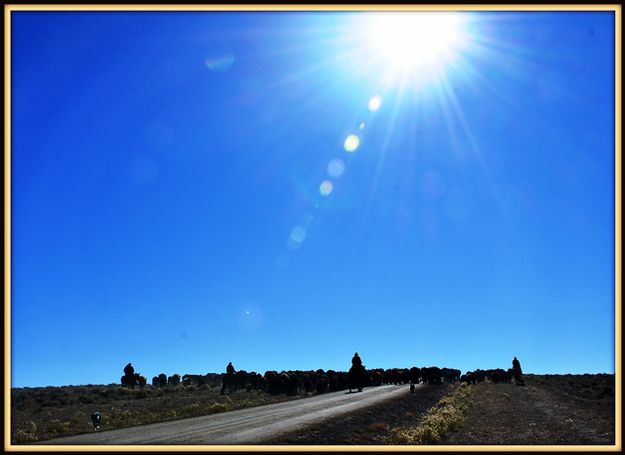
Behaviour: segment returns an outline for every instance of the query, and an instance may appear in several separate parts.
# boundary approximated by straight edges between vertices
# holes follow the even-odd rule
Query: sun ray
[[[452,110],[456,117],[459,121],[463,132],[467,139],[469,144],[469,149],[478,162],[493,195],[497,202],[502,213],[508,215],[507,205],[502,197],[498,186],[481,152],[481,148],[458,100],[452,86],[446,78],[442,82],[439,86],[444,92],[440,99],[449,100]],[[447,108],[443,110],[447,113]]]
[[[384,163],[388,152],[391,139],[395,130],[397,117],[408,85],[409,78],[407,74],[403,74],[399,86],[397,93],[392,104],[393,108],[384,138],[380,147],[376,154],[377,158],[374,174],[370,186],[361,220],[360,229],[359,242],[361,242],[365,232],[367,222],[373,201],[379,182]]]

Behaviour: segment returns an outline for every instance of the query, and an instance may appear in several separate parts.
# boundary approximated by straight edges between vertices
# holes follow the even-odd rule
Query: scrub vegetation
[[[275,444],[322,445],[433,445],[448,446],[471,445],[615,445],[615,378],[614,374],[554,375],[541,375],[525,374],[523,378],[526,386],[516,386],[514,382],[493,381],[491,377],[475,384],[462,383],[421,386],[413,394],[407,389],[404,396],[352,413],[346,417],[338,417],[284,436],[271,442]]]
[[[272,395],[261,391],[237,391],[228,395],[221,395],[219,386],[196,386],[196,385],[168,387],[163,388],[148,386],[141,389],[132,389],[112,384],[109,385],[95,385],[12,389],[11,417],[12,443],[25,443],[94,431],[90,416],[96,411],[102,414],[102,430],[108,430],[211,414],[265,404],[280,402],[305,396]]]
[[[436,404],[425,413],[416,427],[406,427],[394,428],[391,432],[391,438],[393,443],[398,444],[434,444],[440,442],[441,438],[449,432],[461,425],[470,404],[470,397],[473,387],[465,383],[461,383],[453,387],[453,389]]]
[[[614,374],[576,375],[540,375],[526,374],[523,387],[504,381],[497,382],[488,376],[476,384],[464,382],[420,383],[412,394],[409,384],[400,380],[398,385],[407,389],[405,395],[341,416],[329,419],[270,440],[265,444],[324,445],[446,445],[565,444],[612,445],[615,441],[615,378]],[[317,393],[303,390],[294,394],[273,394],[266,391],[244,389],[220,395],[220,387],[213,384],[199,386],[195,384],[160,387],[148,386],[133,389],[111,384],[60,387],[20,388],[11,390],[11,428],[13,444],[28,443],[94,431],[89,416],[96,411],[102,414],[102,430],[107,430],[211,414],[260,405],[308,397]]]

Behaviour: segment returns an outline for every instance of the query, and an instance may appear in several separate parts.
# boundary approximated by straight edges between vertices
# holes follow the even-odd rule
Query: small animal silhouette
[[[91,415],[91,419],[94,427],[94,431],[96,431],[100,429],[101,427],[101,414],[98,412],[96,412]]]

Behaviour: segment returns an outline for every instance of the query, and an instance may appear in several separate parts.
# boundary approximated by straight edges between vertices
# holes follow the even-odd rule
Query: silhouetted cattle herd
[[[478,369],[474,371],[469,371],[460,377],[460,381],[470,384],[478,384],[488,379],[491,383],[511,383],[514,376],[513,369],[504,370],[502,369],[494,369],[484,370]]]
[[[344,390],[350,388],[348,373],[343,371],[317,369],[308,371],[292,370],[279,372],[274,370],[267,371],[262,375],[258,373],[240,370],[232,375],[220,373],[209,373],[205,375],[186,374],[182,376],[176,374],[169,376],[163,373],[153,377],[151,383],[153,387],[186,386],[196,386],[221,387],[221,393],[230,393],[237,390],[259,390],[275,395],[281,394],[294,395],[302,393],[315,393],[319,394]],[[414,368],[372,369],[364,370],[361,385],[365,387],[386,385],[455,383],[461,380],[461,370],[446,368],[432,367]],[[122,386],[145,386],[145,378],[133,372],[132,377],[137,376],[144,379],[133,382],[126,373],[122,378]]]
[[[186,386],[197,386],[220,387],[222,394],[240,390],[259,390],[275,395],[281,394],[294,395],[302,393],[315,393],[319,394],[351,389],[348,372],[319,369],[315,371],[288,370],[279,372],[274,370],[267,371],[263,374],[241,370],[231,375],[220,373],[209,373],[205,375],[186,374],[182,376],[175,374],[168,376],[163,373],[153,377],[151,383],[153,387]],[[493,383],[511,383],[514,376],[513,369],[494,369],[469,371],[462,375],[459,369],[432,367],[413,368],[372,369],[364,370],[361,386],[368,387],[385,385],[420,384],[435,384],[463,382],[470,384],[477,384],[487,380]],[[146,384],[146,378],[135,372],[131,364],[127,364],[121,379],[121,386],[133,388],[138,385],[142,389]]]

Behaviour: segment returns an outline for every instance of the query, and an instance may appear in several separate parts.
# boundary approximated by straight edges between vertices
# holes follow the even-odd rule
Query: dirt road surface
[[[364,389],[362,393],[335,392],[304,399],[193,418],[116,430],[97,432],[43,441],[37,444],[74,445],[129,445],[146,444],[165,445],[198,444],[203,445],[220,444],[258,444],[287,432],[302,428],[307,425],[320,422],[325,419],[342,415],[390,399],[408,391],[408,386],[395,386],[391,385]]]

